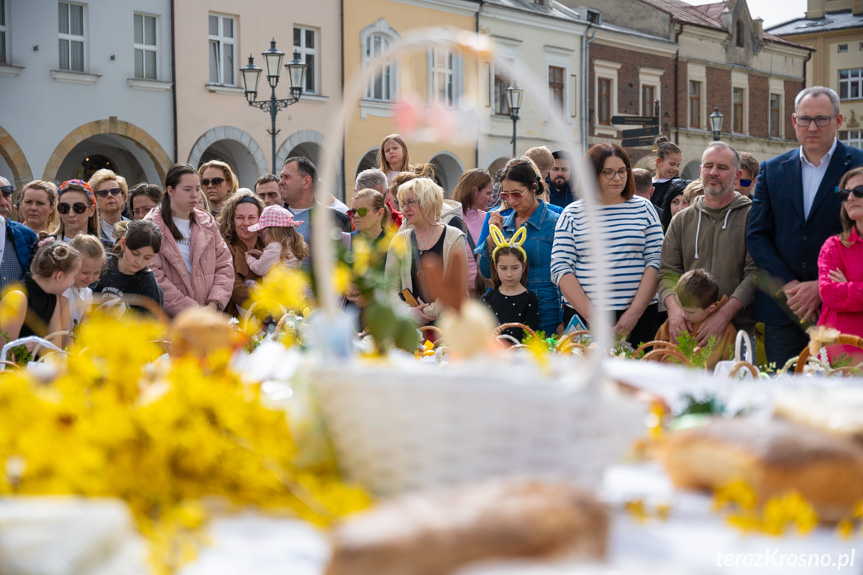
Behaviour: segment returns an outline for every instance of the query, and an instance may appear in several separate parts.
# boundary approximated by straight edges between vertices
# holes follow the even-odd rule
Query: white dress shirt
[[[837,140],[834,138],[833,144],[828,152],[822,157],[818,166],[813,165],[805,156],[802,145],[799,151],[802,168],[802,180],[803,198],[804,218],[808,219],[816,194],[837,146]]]

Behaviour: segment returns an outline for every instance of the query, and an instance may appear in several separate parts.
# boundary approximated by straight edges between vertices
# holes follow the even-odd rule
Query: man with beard
[[[717,140],[708,146],[702,156],[701,175],[705,195],[696,197],[691,208],[681,211],[671,220],[663,245],[660,270],[660,298],[667,307],[671,334],[675,341],[682,331],[690,331],[691,327],[684,317],[684,311],[674,291],[677,281],[683,273],[696,268],[703,269],[713,275],[719,284],[723,305],[702,322],[696,335],[700,347],[706,345],[711,334],[719,340],[729,323],[733,322],[735,328],[750,331],[755,327],[751,317],[751,307],[757,292],[757,268],[747,249],[746,228],[752,201],[734,191],[734,184],[741,174],[739,154],[732,146]]]
[[[564,208],[576,199],[570,185],[572,164],[571,157],[568,152],[558,150],[552,153],[554,160],[554,164],[550,172],[547,180],[550,185],[550,196],[549,203]]]

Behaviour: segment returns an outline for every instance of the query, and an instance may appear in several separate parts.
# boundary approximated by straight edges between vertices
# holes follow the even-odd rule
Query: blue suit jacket
[[[783,301],[777,304],[775,293],[784,285],[792,280],[811,281],[818,279],[817,263],[820,250],[826,239],[841,232],[840,214],[841,202],[835,192],[842,175],[854,167],[863,165],[863,151],[846,146],[839,141],[814,199],[808,218],[804,219],[801,162],[797,148],[762,163],[759,172],[748,222],[747,235],[748,249],[761,273],[761,286],[754,305],[754,319],[773,325],[784,325],[796,320]]]

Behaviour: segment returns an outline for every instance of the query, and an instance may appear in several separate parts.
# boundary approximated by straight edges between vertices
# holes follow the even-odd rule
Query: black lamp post
[[[518,113],[521,106],[524,92],[524,89],[519,89],[515,83],[506,90],[507,100],[513,125],[513,136],[512,140],[513,148],[513,152],[512,157],[517,157],[517,136],[516,127],[519,117]]]
[[[304,78],[307,67],[299,58],[299,54],[294,51],[294,59],[284,66],[289,70],[290,89],[291,97],[286,99],[276,99],[275,90],[280,78],[280,74],[284,53],[276,48],[276,41],[272,39],[270,48],[262,54],[265,62],[268,82],[271,88],[271,97],[266,100],[256,100],[258,85],[262,69],[255,64],[252,55],[249,56],[248,64],[241,69],[245,96],[249,105],[270,113],[271,121],[271,129],[267,131],[271,136],[273,173],[278,173],[276,165],[276,137],[280,130],[276,130],[276,118],[279,111],[299,101],[303,90]]]
[[[714,107],[714,111],[709,117],[711,127],[714,141],[719,141],[720,139],[722,126],[724,118],[724,114],[720,113],[718,107]]]

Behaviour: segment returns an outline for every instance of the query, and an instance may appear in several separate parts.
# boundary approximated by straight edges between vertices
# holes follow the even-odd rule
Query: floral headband
[[[521,226],[509,240],[505,239],[501,230],[495,225],[490,225],[490,235],[496,247],[492,253],[492,261],[496,263],[496,254],[502,247],[507,247],[518,250],[523,256],[525,261],[529,260],[522,246],[526,239],[526,228]]]
[[[82,187],[86,192],[91,201],[91,205],[95,205],[95,197],[91,188],[89,184],[79,179],[75,179],[69,180],[63,182],[59,188],[58,193],[58,197],[63,194],[70,185],[76,185]]]

